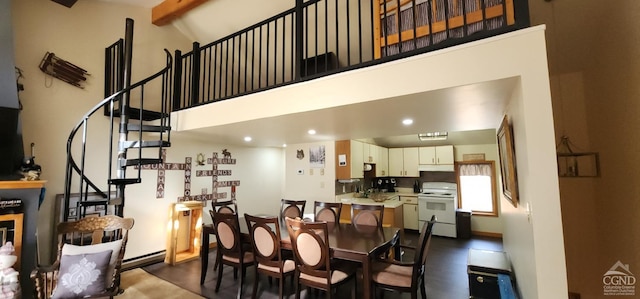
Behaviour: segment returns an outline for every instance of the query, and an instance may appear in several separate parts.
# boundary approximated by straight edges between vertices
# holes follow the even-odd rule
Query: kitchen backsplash
[[[456,177],[455,172],[432,172],[420,171],[420,178],[408,177],[395,177],[396,181],[396,187],[401,188],[408,188],[412,189],[415,181],[418,180],[420,183],[425,182],[447,182],[456,183]],[[337,195],[345,193],[355,192],[357,187],[363,186],[366,188],[371,188],[371,180],[374,178],[365,178],[357,182],[351,183],[341,183],[335,180],[335,194]]]

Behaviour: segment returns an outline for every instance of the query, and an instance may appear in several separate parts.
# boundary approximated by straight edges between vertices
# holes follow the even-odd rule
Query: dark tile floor
[[[475,237],[469,240],[455,239],[433,236],[426,263],[426,276],[427,296],[431,299],[465,299],[469,298],[467,271],[467,256],[469,248],[502,251],[501,239],[482,237]],[[154,275],[207,298],[231,298],[236,297],[239,279],[234,281],[231,267],[225,267],[224,274],[219,292],[215,294],[216,273],[213,269],[215,250],[210,251],[210,265],[204,285],[200,285],[200,260],[195,260],[186,262],[173,266],[160,263],[147,266],[143,269]],[[270,286],[266,278],[261,278],[261,288],[258,298],[278,298],[278,287],[276,283]],[[254,279],[253,274],[254,269],[250,268],[244,285],[243,298],[250,298]],[[353,284],[347,284],[338,293],[338,298],[350,298],[350,289]],[[406,242],[417,242],[418,233],[405,233]],[[407,294],[385,293],[385,298],[411,298]],[[287,279],[285,295],[295,298],[292,286]],[[308,293],[304,289],[301,298],[313,298]],[[320,299],[324,296],[320,294]]]

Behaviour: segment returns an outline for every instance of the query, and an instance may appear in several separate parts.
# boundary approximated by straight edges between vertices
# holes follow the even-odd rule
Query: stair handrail
[[[67,141],[67,167],[65,175],[64,206],[66,212],[69,208],[69,201],[71,193],[72,177],[72,171],[74,170],[80,177],[80,189],[82,189],[83,181],[94,190],[95,190],[98,195],[104,198],[108,198],[107,194],[100,190],[100,188],[84,174],[83,168],[81,169],[74,160],[71,152],[73,142],[80,128],[85,127],[88,119],[105,105],[108,103],[113,106],[114,99],[161,76],[170,71],[172,67],[173,59],[170,53],[167,49],[164,49],[167,58],[167,62],[165,67],[156,73],[130,86],[119,91],[104,99],[97,104],[84,115],[79,123],[72,129]],[[86,142],[86,136],[83,136],[83,142]],[[165,105],[162,105],[164,110]]]

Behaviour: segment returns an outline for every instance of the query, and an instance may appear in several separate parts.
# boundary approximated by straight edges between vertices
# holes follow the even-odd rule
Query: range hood
[[[418,164],[418,170],[421,171],[432,171],[449,172],[453,172],[455,171],[454,166],[453,164],[439,165],[424,164],[420,164],[419,166]]]

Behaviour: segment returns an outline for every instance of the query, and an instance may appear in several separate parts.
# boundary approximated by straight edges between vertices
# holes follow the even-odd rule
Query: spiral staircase
[[[162,149],[170,146],[170,99],[172,95],[172,55],[166,50],[166,65],[162,70],[139,82],[131,84],[131,69],[133,30],[134,23],[133,19],[126,19],[125,37],[105,49],[105,99],[88,111],[70,133],[67,143],[67,156],[64,193],[61,221],[77,220],[99,211],[102,215],[107,214],[123,215],[125,204],[125,188],[129,185],[141,183],[141,172],[143,165],[162,164]],[[91,171],[92,177],[88,174],[88,163],[95,170],[95,161],[105,161],[108,172],[106,181],[96,177],[95,171]],[[105,140],[96,141],[96,136],[103,136],[108,139],[107,157],[96,157],[95,152],[104,152],[93,149]],[[109,119],[108,132],[104,132],[105,116]]]

